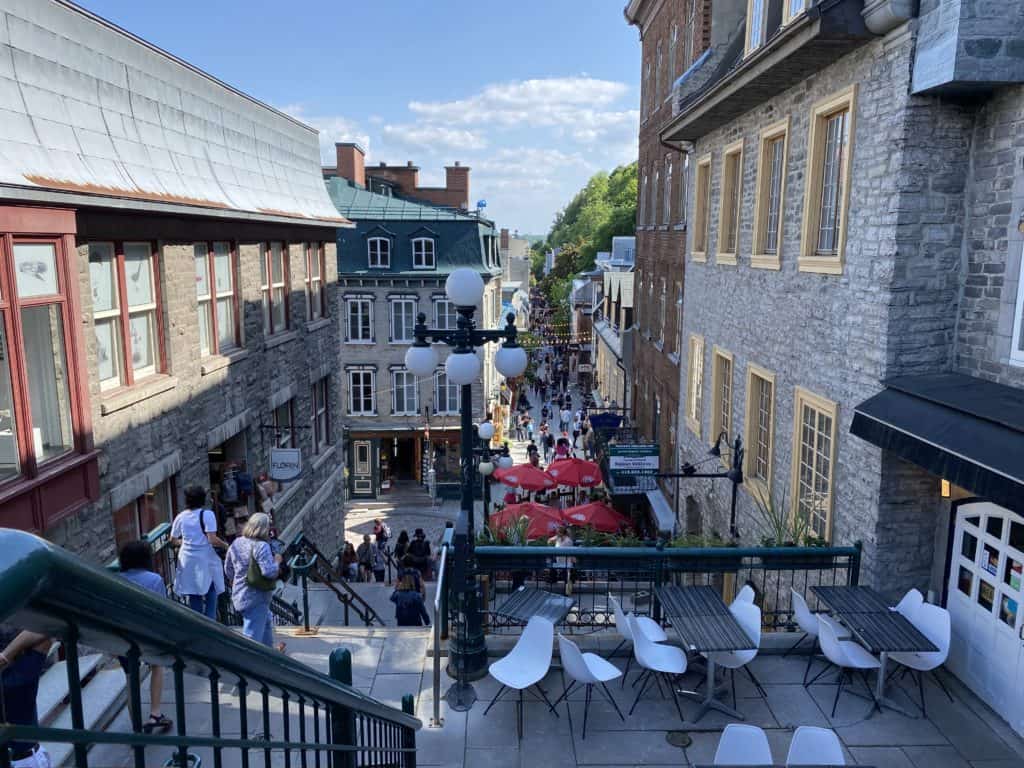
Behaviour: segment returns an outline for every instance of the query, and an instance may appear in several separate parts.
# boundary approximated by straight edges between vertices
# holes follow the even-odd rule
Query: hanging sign
[[[609,468],[612,473],[634,475],[650,475],[657,474],[659,467],[659,446],[654,444],[609,445]]]
[[[269,477],[274,480],[281,481],[295,480],[301,473],[301,450],[293,448],[270,448],[270,462]]]

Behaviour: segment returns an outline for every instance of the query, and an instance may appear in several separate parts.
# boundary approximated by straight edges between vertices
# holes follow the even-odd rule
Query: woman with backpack
[[[240,536],[230,545],[224,565],[224,572],[231,584],[231,598],[234,609],[243,616],[243,635],[255,641],[273,648],[273,633],[270,609],[271,599],[280,569],[281,555],[272,553],[269,541],[270,533],[270,519],[264,512],[251,515]]]
[[[193,485],[185,489],[186,509],[177,515],[172,523],[170,536],[172,545],[178,547],[178,563],[174,580],[174,592],[187,598],[189,607],[216,621],[218,595],[225,591],[223,565],[214,547],[224,549],[228,546],[217,534],[217,518],[213,511],[206,508],[207,492],[200,486]]]

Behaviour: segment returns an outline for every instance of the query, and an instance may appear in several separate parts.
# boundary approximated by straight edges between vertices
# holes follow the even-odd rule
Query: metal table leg
[[[695,691],[678,691],[678,694],[692,700],[699,701],[702,705],[693,719],[694,723],[698,722],[709,710],[714,709],[727,715],[742,720],[746,719],[743,715],[715,697],[716,692],[715,679],[715,664],[709,655],[707,662],[706,693],[702,693]]]
[[[888,657],[888,652],[881,652],[879,657],[880,661],[880,665],[875,687],[875,697],[878,711],[884,706],[908,717],[917,717],[914,713],[895,703],[892,699],[885,696],[886,672]]]

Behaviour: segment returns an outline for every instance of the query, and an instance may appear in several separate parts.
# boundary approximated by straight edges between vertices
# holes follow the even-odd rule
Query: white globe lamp
[[[423,378],[431,375],[436,369],[438,365],[438,354],[434,348],[427,344],[421,345],[414,345],[407,350],[405,357],[405,365],[408,371],[419,378]]]
[[[513,458],[509,455],[503,455],[498,458],[497,463],[500,468],[505,469],[513,467]]]
[[[472,352],[457,352],[449,355],[445,362],[445,370],[449,382],[460,386],[473,383],[480,376],[482,365],[478,356]]]
[[[526,351],[521,347],[517,345],[504,344],[495,354],[494,365],[500,374],[507,378],[514,378],[522,375],[527,368],[528,358]]]
[[[489,461],[481,461],[478,466],[479,473],[486,477],[491,475],[494,471],[495,467],[493,463]]]
[[[473,269],[464,267],[455,270],[448,276],[445,286],[447,297],[457,306],[464,307],[477,306],[482,299],[484,291],[484,281],[480,274]]]
[[[477,431],[480,438],[488,441],[492,439],[495,431],[492,422],[486,421],[478,425]]]

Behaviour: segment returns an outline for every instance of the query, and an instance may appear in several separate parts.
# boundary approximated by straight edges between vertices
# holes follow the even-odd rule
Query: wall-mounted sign
[[[592,365],[588,363],[582,363],[578,365],[577,369],[579,373],[588,373],[592,372]]]
[[[658,473],[660,464],[659,459],[659,446],[655,444],[629,444],[625,445],[609,445],[609,469],[612,473],[627,475],[652,475]]]
[[[285,481],[293,480],[301,474],[301,449],[287,448],[271,448],[270,455],[270,464],[269,475],[272,480]]]

